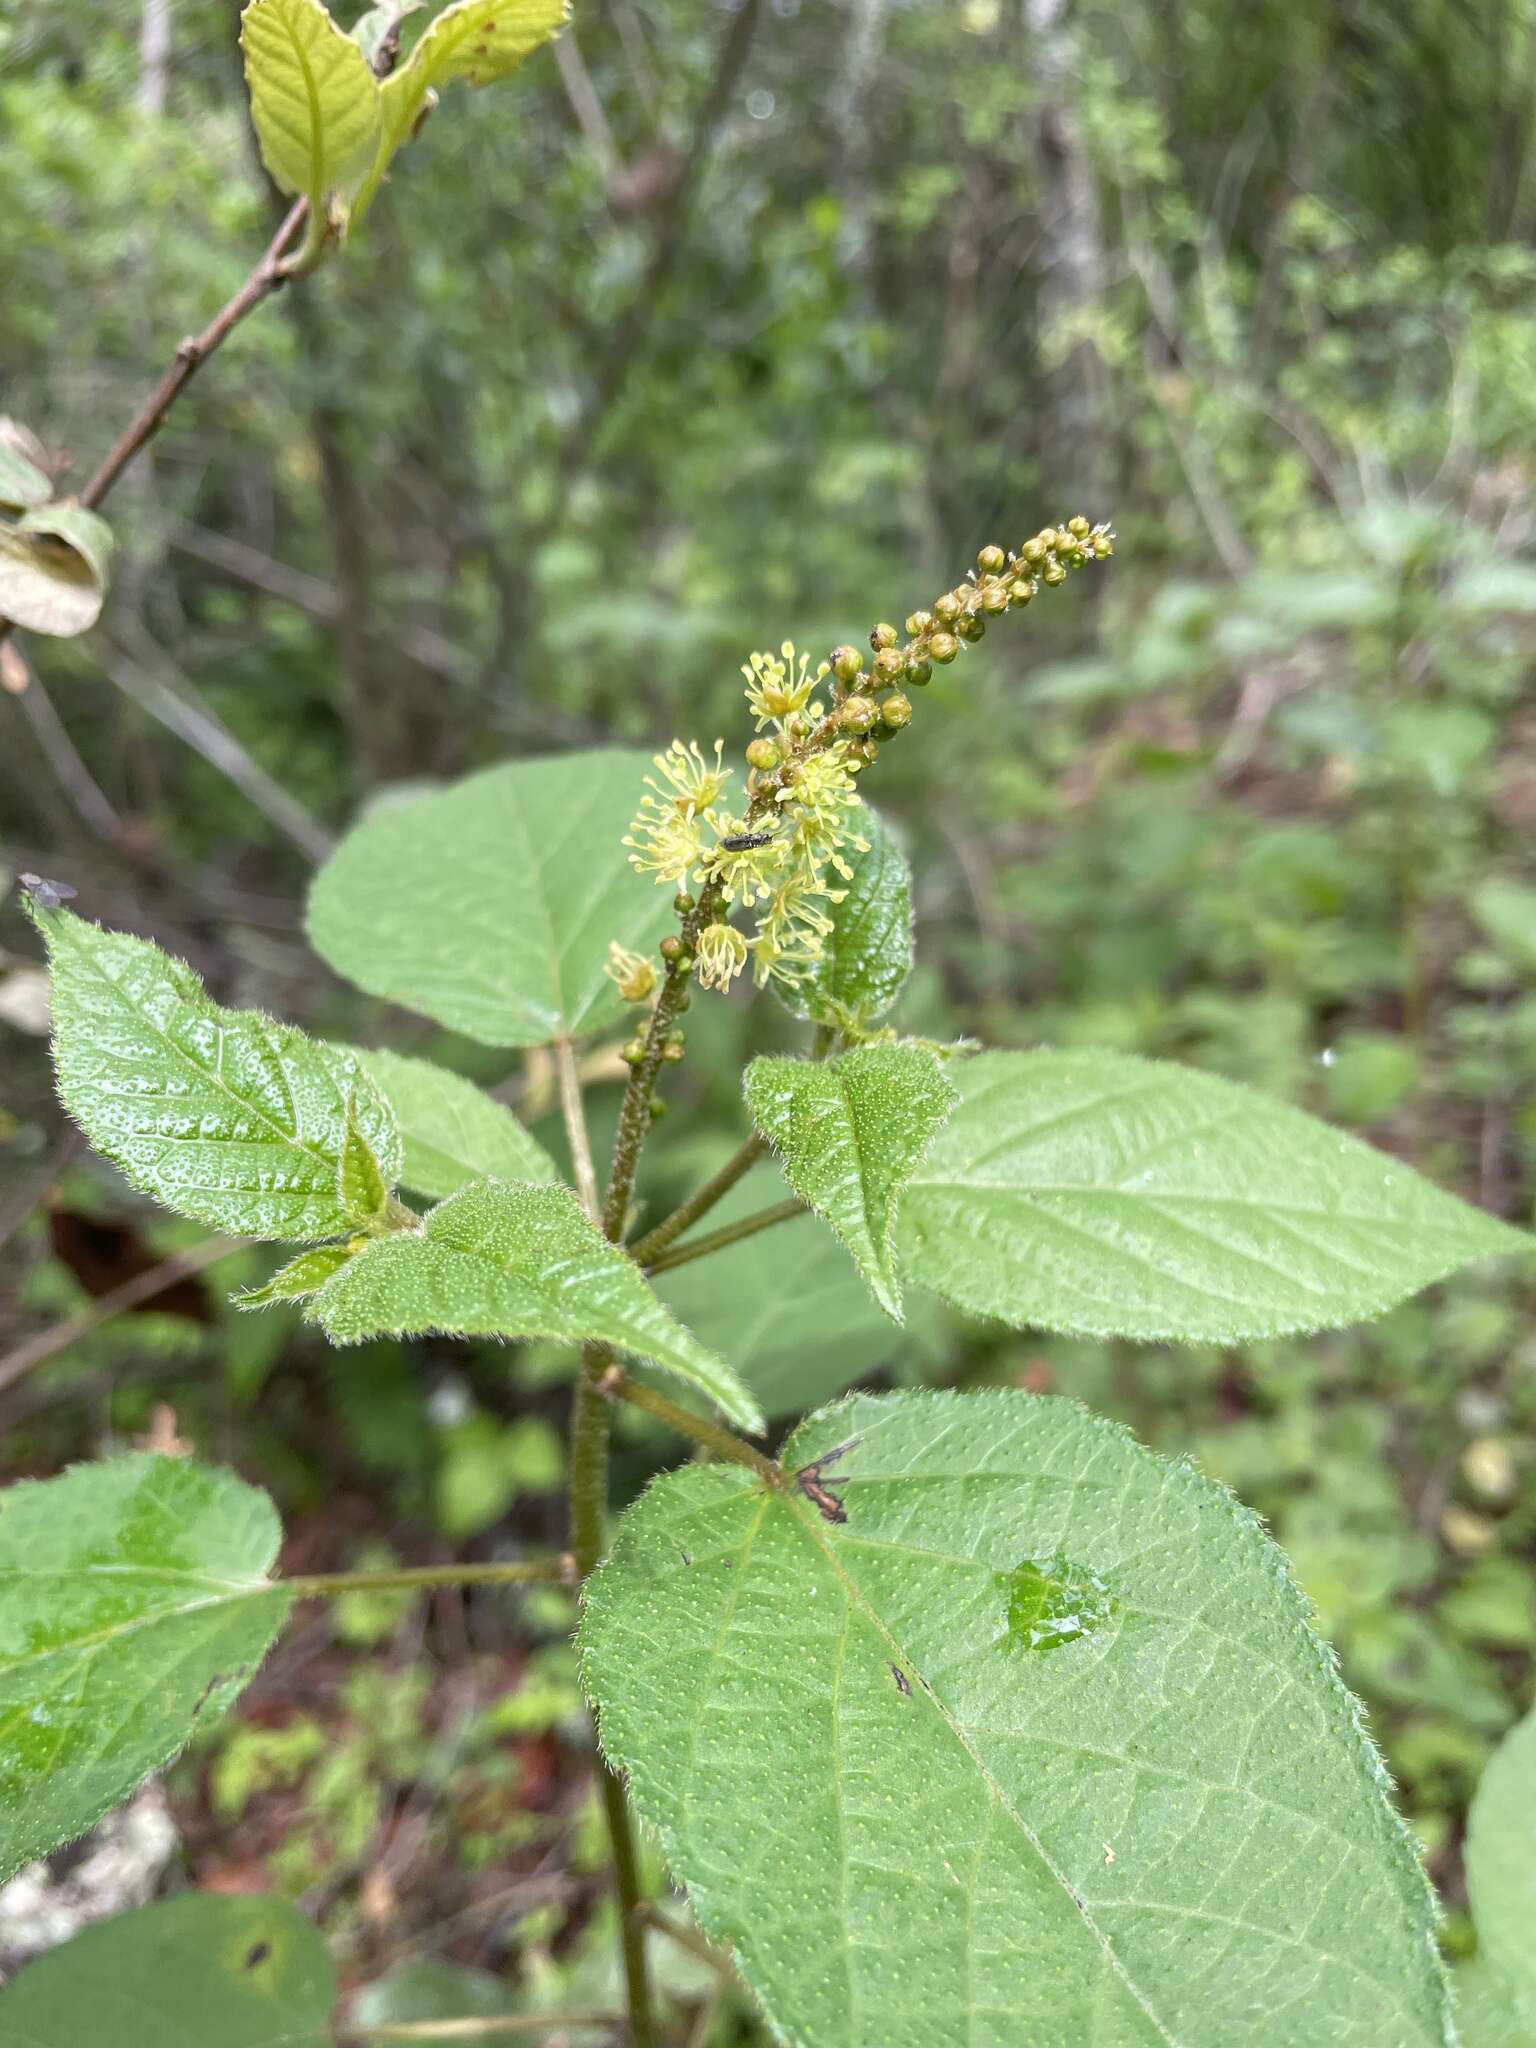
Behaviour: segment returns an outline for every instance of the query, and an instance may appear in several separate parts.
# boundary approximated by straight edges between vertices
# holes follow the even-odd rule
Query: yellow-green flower
[[[716,739],[714,765],[708,762],[696,742],[673,741],[664,753],[653,756],[653,762],[662,777],[661,783],[649,775],[645,779],[647,787],[661,803],[691,815],[704,814],[715,803],[734,772],[722,766],[723,741]]]
[[[818,682],[829,673],[829,664],[823,660],[813,671],[809,655],[798,653],[793,642],[785,640],[778,656],[767,652],[754,652],[741,670],[747,681],[746,697],[760,731],[767,723],[780,721],[806,708]]]
[[[665,808],[652,797],[646,797],[622,843],[630,850],[630,862],[640,873],[653,872],[659,884],[681,884],[704,855],[702,824],[691,814]]]
[[[717,922],[706,926],[699,936],[695,950],[697,978],[701,987],[725,989],[745,964],[748,954],[748,942],[743,934],[727,924]]]
[[[617,941],[610,941],[609,956],[604,971],[612,979],[625,1002],[640,1003],[647,1001],[654,992],[658,981],[658,971],[653,961],[625,948]]]

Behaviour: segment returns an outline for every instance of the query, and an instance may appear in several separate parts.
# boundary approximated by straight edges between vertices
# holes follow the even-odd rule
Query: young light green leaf
[[[289,1594],[267,1580],[281,1532],[269,1499],[227,1473],[179,1459],[137,1454],[77,1467],[47,1482],[23,1482],[0,1492],[0,1879],[86,1829],[183,1747],[193,1728],[221,1715],[251,1676],[285,1616]]]
[[[1316,2048],[1443,2048],[1448,2029],[1430,1893],[1388,1795],[1386,1777],[1278,1550],[1226,1490],[1069,1402],[998,1392],[857,1397],[806,1423],[786,1447],[782,1491],[736,1468],[695,1466],[663,1476],[626,1515],[612,1559],[586,1583],[581,1637],[584,1681],[599,1711],[601,1739],[711,1937],[724,1942],[784,2038],[854,2048],[1031,2043],[1034,2048]]]
[[[972,1313],[1087,1335],[1224,1342],[1342,1325],[1371,1317],[1472,1259],[1533,1248],[1526,1235],[1434,1188],[1396,1160],[1289,1107],[1225,1080],[1173,1065],[1100,1052],[993,1052],[953,1070],[962,1099],[906,1189],[897,1232],[908,1277]]]
[[[55,637],[69,637],[90,629],[100,614],[108,585],[114,541],[106,521],[74,504],[59,502],[32,507],[15,525],[0,524],[0,615],[18,626]]]
[[[1481,1955],[1495,1975],[1508,1983],[1516,2006],[1536,2015],[1536,1798],[1536,1710],[1532,1710],[1505,1738],[1486,1767],[1470,1809],[1465,1856],[1468,1894]]]
[[[630,752],[597,751],[492,768],[436,793],[377,807],[354,828],[315,878],[307,910],[310,940],[331,965],[356,984],[493,1046],[524,1046],[589,1032],[617,1022],[625,1007],[605,969],[610,940],[649,953],[675,921],[668,896],[630,869],[621,846],[649,758]]]
[[[745,1085],[748,1106],[760,1131],[773,1143],[790,1186],[835,1229],[864,1275],[881,1307],[896,1321],[904,1320],[891,1236],[896,1198],[958,1098],[934,1054],[921,1048],[889,1043],[858,1048],[833,1061],[817,1062],[775,1057],[758,1058],[747,1070]]]
[[[337,1169],[337,1204],[351,1228],[364,1230],[378,1227],[386,1216],[390,1201],[391,1189],[360,1122],[355,1099],[349,1095],[346,1103],[341,1148]]]
[[[394,153],[409,138],[428,103],[429,96],[459,77],[479,87],[509,75],[536,49],[553,37],[569,18],[569,0],[457,0],[430,24],[408,59],[384,83],[382,90],[383,121],[374,167],[356,210],[361,217]]]
[[[297,1241],[341,1235],[353,1227],[338,1198],[338,1171],[350,1098],[358,1125],[388,1182],[398,1178],[402,1150],[388,1106],[354,1056],[317,1042],[256,1012],[225,1010],[208,999],[193,971],[144,940],[106,931],[66,911],[46,912],[32,905],[32,914],[46,941],[51,963],[55,1059],[60,1096],[96,1148],[115,1161],[130,1181],[182,1215],[244,1236]]]
[[[657,1275],[652,1283],[663,1300],[705,1346],[727,1356],[769,1417],[801,1413],[832,1398],[857,1379],[911,1355],[923,1307],[940,1312],[931,1295],[908,1303],[909,1325],[898,1331],[878,1307],[834,1234],[816,1217],[808,1214],[705,1258]],[[781,1199],[783,1187],[774,1169],[766,1163],[749,1175],[711,1215],[707,1227],[732,1223]]]
[[[909,870],[895,839],[878,815],[867,807],[859,815],[860,828],[871,843],[868,851],[849,856],[854,871],[843,902],[833,907],[834,931],[826,940],[822,960],[797,989],[774,985],[789,1008],[802,1017],[856,1031],[867,1029],[890,1010],[906,982],[912,963],[912,918]]]
[[[425,1059],[348,1047],[386,1096],[400,1131],[405,1155],[400,1177],[405,1186],[437,1200],[478,1179],[553,1181],[560,1178],[555,1163],[508,1109],[470,1081]]]
[[[297,1909],[279,1897],[191,1892],[97,1923],[29,1963],[0,1995],[0,2048],[83,2048],[83,2044],[109,2042],[116,2048],[280,2048],[328,2048],[333,2039],[329,2022],[337,1991],[335,1970],[322,1937]]]
[[[251,0],[241,16],[241,40],[253,122],[263,162],[282,192],[307,198],[318,222],[328,219],[332,196],[349,201],[367,176],[376,153],[382,117],[380,88],[359,46],[337,26],[319,0]]]
[[[448,1198],[428,1214],[420,1231],[396,1232],[369,1245],[322,1287],[306,1313],[340,1343],[376,1336],[429,1333],[598,1340],[654,1361],[698,1386],[742,1427],[761,1429],[762,1414],[732,1369],[701,1346],[664,1308],[632,1261],[604,1238],[568,1189],[532,1183],[479,1182]]]
[[[246,1311],[305,1299],[317,1292],[355,1253],[348,1245],[328,1244],[306,1249],[281,1267],[261,1286],[244,1290],[233,1297],[236,1306]]]

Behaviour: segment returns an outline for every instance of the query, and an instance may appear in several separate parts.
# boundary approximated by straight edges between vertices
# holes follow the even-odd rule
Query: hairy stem
[[[573,1044],[569,1037],[555,1039],[553,1049],[565,1129],[582,1206],[595,1224],[600,1219],[601,1207],[596,1175]]]
[[[630,1378],[615,1364],[608,1366],[593,1383],[598,1394],[630,1404],[660,1420],[696,1444],[724,1460],[746,1466],[775,1487],[781,1483],[780,1468],[744,1438],[677,1403],[643,1383]]]
[[[648,1264],[720,1201],[768,1149],[768,1141],[755,1131],[709,1181],[705,1183],[657,1226],[630,1247],[630,1254],[640,1265]]]
[[[673,1249],[648,1262],[646,1270],[649,1275],[662,1272],[710,1255],[753,1235],[807,1212],[807,1205],[798,1198],[791,1198],[766,1208]]]
[[[283,1579],[279,1582],[297,1598],[332,1597],[355,1591],[395,1591],[471,1585],[532,1583],[573,1583],[577,1572],[573,1556],[557,1558],[477,1563],[468,1562],[380,1571],[362,1571],[300,1576]]]
[[[571,1545],[578,1573],[583,1577],[596,1567],[604,1551],[609,1421],[608,1407],[597,1383],[611,1361],[611,1354],[601,1344],[584,1346],[572,1403],[569,1488]],[[654,2048],[657,2040],[653,2016],[643,1927],[637,1915],[642,1902],[633,1827],[623,1785],[599,1753],[597,1769],[610,1846],[614,1889],[620,1917],[620,1934],[632,2048]]]

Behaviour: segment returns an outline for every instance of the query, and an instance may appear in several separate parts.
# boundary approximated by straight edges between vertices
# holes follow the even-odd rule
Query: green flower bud
[[[662,1051],[662,1059],[668,1063],[679,1063],[685,1057],[685,1046],[680,1036],[669,1038]]]
[[[882,647],[872,665],[872,671],[877,684],[895,684],[905,672],[905,658],[900,649],[893,645]]]
[[[985,619],[979,614],[966,613],[955,622],[955,632],[960,638],[970,642],[978,641],[985,635]]]
[[[995,574],[1005,566],[1006,558],[1003,550],[994,544],[983,547],[978,554],[978,566],[983,572]]]
[[[930,636],[928,643],[928,651],[932,661],[946,665],[955,659],[958,652],[958,640],[949,632],[938,632]]]
[[[923,686],[929,682],[932,672],[932,662],[926,651],[922,652],[915,650],[907,656],[905,666],[905,677],[910,686]]]
[[[901,693],[893,693],[881,702],[880,719],[883,725],[893,731],[898,731],[910,723],[913,708],[909,699]]]
[[[668,1106],[665,1100],[659,1096],[652,1095],[648,1104],[648,1114],[652,1122],[658,1121],[667,1114]]]
[[[684,951],[684,942],[678,935],[670,934],[661,940],[659,949],[662,957],[670,965],[674,965]]]
[[[893,647],[898,638],[895,627],[887,623],[876,624],[869,637],[871,646],[876,652]]]
[[[759,736],[750,742],[745,751],[745,758],[752,768],[766,772],[777,766],[779,759],[779,748],[777,742],[766,736]]]
[[[917,638],[927,633],[934,623],[933,614],[919,610],[908,616],[905,622],[906,630],[909,636]]]
[[[861,735],[868,732],[876,718],[876,706],[869,697],[861,695],[853,695],[845,700],[839,712],[839,724],[844,731]]]
[[[1090,523],[1083,515],[1077,515],[1067,522],[1068,530],[1071,535],[1080,539],[1086,537],[1090,532]]]
[[[632,1067],[640,1066],[645,1056],[645,1041],[637,1037],[625,1043],[622,1049],[621,1056],[625,1063]]]
[[[1059,561],[1052,560],[1046,564],[1042,571],[1042,580],[1049,586],[1057,586],[1066,580],[1067,570]]]
[[[1092,545],[1094,555],[1101,560],[1110,557],[1114,551],[1109,535],[1099,535],[1094,537]]]
[[[1011,604],[1016,607],[1023,607],[1031,601],[1035,592],[1035,584],[1026,578],[1018,578],[1008,586],[1008,595]]]
[[[986,586],[983,590],[981,600],[982,610],[989,615],[1000,615],[1008,609],[1009,600],[1007,588],[998,582]]]
[[[843,683],[852,683],[858,676],[864,667],[864,659],[859,650],[849,645],[842,645],[833,650],[830,660],[833,674]]]
[[[961,602],[951,593],[946,593],[935,601],[934,614],[945,626],[951,625],[960,615],[963,608]]]
[[[1037,536],[1025,542],[1021,552],[1023,560],[1032,566],[1039,565],[1044,559],[1047,552],[1046,544],[1041,537]]]
[[[694,897],[686,892],[681,892],[673,898],[673,909],[680,916],[685,916],[696,907]]]

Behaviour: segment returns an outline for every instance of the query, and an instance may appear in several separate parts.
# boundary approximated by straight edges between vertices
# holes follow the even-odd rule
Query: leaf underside
[[[920,2041],[932,2048],[1230,2048],[1243,2041],[1275,2048],[1443,2048],[1446,2010],[1428,1889],[1388,1799],[1385,1775],[1277,1550],[1226,1491],[1065,1401],[999,1392],[853,1398],[803,1425],[785,1452],[787,1470],[811,1463],[821,1506],[793,1483],[777,1495],[737,1469],[694,1467],[663,1477],[626,1516],[612,1559],[587,1584],[580,1642],[605,1754],[622,1770],[708,1934],[724,1942],[786,2040],[851,2048]],[[1040,1612],[1056,1615],[1056,1634],[1034,1648]],[[1040,1586],[1070,1597],[1042,1607]]]
[[[913,954],[910,879],[907,863],[889,829],[877,813],[866,806],[859,813],[860,828],[870,843],[868,851],[849,855],[853,873],[843,901],[832,908],[834,930],[826,940],[821,961],[797,988],[774,982],[775,991],[795,1014],[819,1022],[865,1030],[893,1006],[911,971]]]
[[[281,1532],[267,1497],[223,1472],[176,1459],[137,1454],[73,1468],[54,1480],[16,1484],[0,1494],[0,1879],[85,1830],[181,1748],[194,1728],[221,1715],[257,1666],[287,1611],[288,1593],[267,1581]]]
[[[321,213],[330,194],[351,195],[373,165],[383,113],[378,83],[357,44],[338,27],[318,0],[253,0],[242,15],[241,38],[252,117],[263,162],[282,192],[304,196]]]
[[[1396,1160],[1283,1104],[1221,1079],[1169,1064],[1098,1052],[989,1052],[959,1065],[953,1074],[962,1098],[903,1195],[898,1237],[907,1276],[973,1313],[1086,1335],[1224,1342],[1346,1325],[1375,1315],[1474,1258],[1532,1248],[1530,1238],[1433,1187]]]
[[[307,910],[310,941],[337,971],[370,993],[388,998],[489,1045],[532,1046],[617,1023],[625,1007],[605,970],[610,940],[649,953],[675,921],[670,898],[630,870],[621,846],[649,758],[624,751],[597,751],[488,769],[438,793],[382,805],[356,825],[315,878]]]

